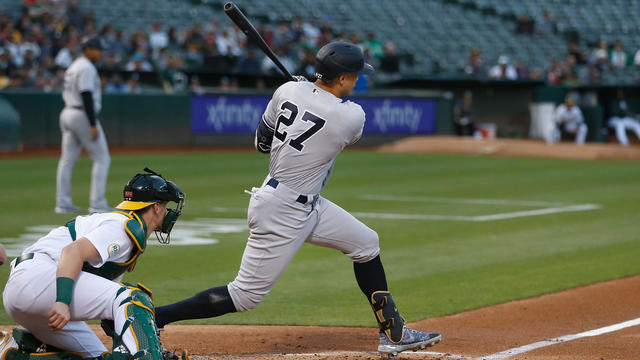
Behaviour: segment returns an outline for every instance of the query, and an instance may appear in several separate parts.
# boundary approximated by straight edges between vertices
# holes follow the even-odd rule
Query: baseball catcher
[[[145,167],[145,173],[136,174],[124,187],[124,201],[117,206],[117,211],[77,217],[51,231],[25,250],[22,255],[12,261],[10,275],[3,292],[4,307],[10,317],[26,329],[14,329],[13,335],[3,331],[0,343],[0,360],[25,360],[33,358],[44,360],[80,360],[84,358],[93,358],[108,360],[159,360],[178,357],[162,349],[158,336],[151,291],[141,284],[133,285],[120,282],[124,274],[133,270],[138,259],[145,252],[148,237],[154,232],[161,243],[169,243],[170,233],[183,208],[185,195],[176,185]],[[113,348],[109,353],[84,320],[113,320]],[[176,207],[168,209],[170,203],[175,203]]]

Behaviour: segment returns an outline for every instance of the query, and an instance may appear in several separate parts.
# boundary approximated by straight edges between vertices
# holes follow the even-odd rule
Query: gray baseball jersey
[[[350,101],[344,101],[310,82],[288,82],[277,89],[263,116],[263,121],[275,130],[270,157],[270,174],[281,182],[300,193],[317,194],[323,189],[330,175],[336,156],[348,145],[357,141],[361,136],[365,119],[365,114],[360,105]]]
[[[358,104],[340,99],[310,82],[287,82],[276,90],[264,113],[262,121],[274,130],[274,137],[271,146],[269,174],[260,188],[253,188],[248,210],[248,222],[250,233],[237,277],[227,287],[237,311],[246,311],[255,307],[272,288],[304,242],[343,251],[353,262],[366,262],[379,255],[379,243],[377,234],[342,208],[318,194],[324,188],[331,173],[336,156],[348,145],[358,140],[362,133],[366,114]]]
[[[100,122],[96,119],[96,124],[99,134],[96,139],[92,139],[90,124],[83,106],[81,92],[91,91],[95,114],[99,113],[101,109],[101,82],[95,67],[86,57],[81,56],[72,63],[65,73],[63,96],[65,107],[60,115],[60,127],[62,135],[61,150],[61,157],[58,165],[57,176],[56,212],[78,212],[77,207],[72,203],[71,182],[72,172],[76,161],[84,147],[94,163],[92,174],[90,196],[90,212],[99,212],[110,211],[105,195],[110,159],[107,142]]]
[[[79,56],[69,67],[65,72],[64,79],[64,87],[62,95],[66,107],[77,108],[81,108],[83,104],[82,102],[81,93],[85,91],[91,91],[93,99],[95,113],[98,114],[101,109],[101,80],[95,67],[85,56]]]

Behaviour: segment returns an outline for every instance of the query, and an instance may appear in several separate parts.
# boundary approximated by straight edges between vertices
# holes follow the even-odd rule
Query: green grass
[[[440,155],[403,155],[353,151],[340,155],[324,195],[350,212],[366,212],[476,216],[541,208],[537,206],[470,204],[365,200],[363,195],[524,200],[572,204],[597,203],[602,209],[482,222],[415,220],[361,219],[380,234],[383,261],[391,290],[402,313],[410,321],[453,313],[615,278],[639,274],[640,225],[640,167],[638,162],[614,161],[607,162]],[[300,324],[366,326],[375,325],[369,306],[356,285],[350,260],[337,251],[305,245],[272,291],[258,308],[249,312],[196,321],[200,323],[269,324]],[[178,222],[206,218],[245,219],[248,197],[243,191],[259,184],[267,172],[268,158],[256,153],[204,153],[194,154],[113,156],[107,192],[108,199],[114,204],[121,198],[122,185],[146,165],[175,181],[187,194],[185,213]],[[226,284],[236,275],[248,233],[247,229],[234,232],[215,232],[207,235],[219,240],[218,244],[191,246],[153,246],[144,254],[134,272],[125,277],[126,281],[144,283],[154,290],[156,305],[180,300],[208,287]],[[3,190],[0,215],[3,243],[8,247],[24,247],[29,241],[15,242],[31,225],[63,224],[70,216],[53,214],[57,157],[0,160],[0,186]],[[74,202],[84,208],[88,206],[88,184],[91,162],[84,157],[76,166],[73,181]],[[4,266],[0,268],[0,283],[6,282],[9,268]],[[0,323],[12,323],[2,311]]]

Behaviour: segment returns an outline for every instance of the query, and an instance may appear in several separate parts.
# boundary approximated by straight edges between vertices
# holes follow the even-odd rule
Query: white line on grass
[[[475,216],[455,216],[428,214],[408,214],[386,213],[353,212],[353,215],[357,217],[404,220],[450,220],[480,222],[508,219],[513,218],[535,216],[566,212],[573,212],[599,209],[602,206],[594,204],[581,204],[562,207],[548,208],[532,210],[503,213]]]
[[[367,200],[390,201],[428,202],[437,203],[460,204],[471,204],[494,205],[532,206],[566,206],[566,203],[539,201],[518,200],[498,199],[461,198],[429,197],[399,196],[375,195],[364,195],[357,198]]]
[[[557,338],[541,341],[516,348],[511,349],[478,358],[476,359],[489,360],[496,360],[507,359],[513,356],[534,350],[540,348],[564,342],[566,342],[586,337],[598,336],[606,333],[613,332],[630,327],[640,325],[640,318],[636,318],[628,321],[576,334],[562,336]]]

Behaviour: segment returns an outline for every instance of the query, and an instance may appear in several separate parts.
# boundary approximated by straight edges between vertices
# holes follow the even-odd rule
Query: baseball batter
[[[79,360],[85,358],[95,358],[107,360],[119,360],[176,358],[163,353],[157,334],[151,292],[141,284],[133,285],[119,283],[125,272],[132,271],[139,257],[145,251],[147,239],[155,231],[160,241],[167,243],[173,226],[182,211],[185,197],[178,186],[146,168],[146,173],[136,175],[124,186],[124,201],[117,206],[118,211],[76,217],[62,226],[54,229],[25,250],[22,255],[12,261],[10,275],[3,292],[4,307],[9,316],[29,331],[14,330],[13,335],[3,332],[0,344],[0,359],[29,359],[29,354],[38,352],[37,357],[44,360]],[[100,340],[84,321],[93,319],[114,320],[113,351],[109,354]],[[169,201],[177,203],[176,208],[167,210]]]
[[[65,72],[64,79],[64,88],[62,94],[65,106],[60,115],[60,128],[62,133],[61,154],[57,170],[57,191],[55,213],[77,213],[81,210],[73,204],[71,193],[71,179],[74,166],[84,147],[93,161],[90,196],[90,213],[113,211],[105,199],[105,190],[110,162],[110,158],[106,138],[97,117],[101,109],[101,80],[94,65],[102,58],[103,48],[100,39],[92,38],[83,43],[83,55],[76,59]]]
[[[237,277],[226,286],[211,288],[181,302],[157,308],[156,317],[159,327],[178,320],[217,316],[228,312],[245,311],[255,308],[270,291],[304,242],[340,250],[353,261],[356,279],[374,311],[380,330],[378,351],[394,355],[401,351],[434,345],[441,340],[441,334],[420,332],[406,327],[388,290],[385,274],[379,255],[379,241],[377,233],[331,201],[319,195],[327,183],[337,155],[347,146],[357,141],[361,136],[366,115],[358,104],[340,99],[349,95],[354,87],[359,73],[371,73],[374,69],[364,62],[364,56],[359,47],[347,42],[333,42],[321,48],[316,57],[316,82],[287,82],[276,90],[263,115],[256,133],[255,145],[259,151],[271,154],[269,171],[260,188],[253,188],[248,210],[248,222],[250,233]]]

